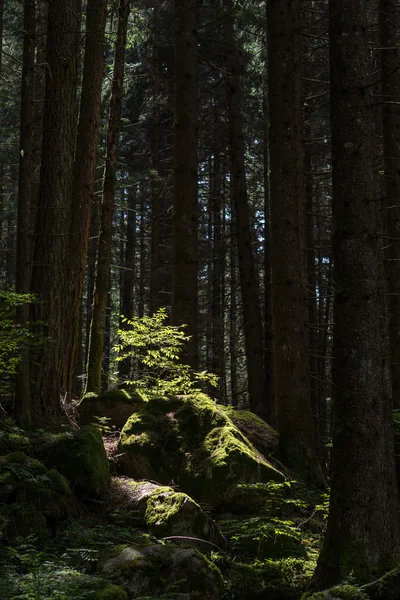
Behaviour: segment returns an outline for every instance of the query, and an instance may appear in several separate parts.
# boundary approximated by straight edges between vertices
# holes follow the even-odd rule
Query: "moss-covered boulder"
[[[111,481],[110,487],[104,498],[108,510],[117,511],[117,519],[134,526],[145,526],[152,535],[161,538],[173,537],[176,543],[189,543],[200,548],[205,553],[225,546],[225,540],[218,526],[202,509],[198,504],[187,495],[168,486],[162,486],[146,481],[137,482],[126,478],[114,477]]]
[[[306,558],[307,554],[304,546],[302,542],[300,531],[294,527],[290,521],[285,521],[263,518],[265,517],[254,517],[240,520],[228,520],[220,522],[221,528],[233,553],[242,557],[242,559],[259,559],[257,560],[287,558],[291,557]]]
[[[263,457],[235,426],[226,414],[208,397],[200,392],[186,396],[153,399],[148,402],[139,413],[131,416],[122,430],[118,450],[120,457],[120,466],[123,474],[133,478],[154,480],[167,485],[173,480],[180,488],[198,501],[214,505],[239,509],[237,484],[243,483],[283,481],[285,477]],[[239,494],[243,496],[243,489]]]
[[[218,569],[199,552],[192,548],[181,548],[171,545],[154,544],[140,548],[129,546],[122,549],[118,549],[115,555],[99,563],[100,574],[119,583],[128,591],[129,598],[152,597],[158,598],[175,594],[184,594],[190,600],[218,600],[222,596],[224,589],[223,579]]]
[[[56,434],[47,434],[41,452],[45,463],[49,466],[55,468],[66,477],[75,494],[85,499],[96,496],[99,492],[107,487],[109,480],[109,465],[100,431],[96,428],[88,425],[79,429]]]
[[[251,443],[257,450],[267,457],[277,453],[279,442],[279,436],[277,431],[262,419],[250,411],[237,409],[233,407],[221,407],[234,424]]]
[[[128,600],[128,596],[126,591],[121,587],[111,583],[105,585],[102,589],[98,590],[95,595],[95,600]]]
[[[15,503],[37,508],[43,516],[53,521],[64,518],[74,512],[74,504],[72,494],[67,480],[55,469],[48,470],[42,462],[31,458],[21,452],[14,452],[0,458],[0,502],[7,504]]]
[[[400,565],[383,575],[380,579],[379,579],[372,582],[361,587],[360,591],[364,592],[370,600],[398,600],[400,597]]]
[[[23,431],[15,427],[11,428],[9,429],[0,429],[0,456],[16,451],[20,451],[25,453],[29,453],[32,445],[31,440]]]
[[[137,391],[133,391],[129,392],[124,389],[112,389],[99,395],[92,393],[88,393],[83,397],[78,406],[78,409],[81,425],[88,425],[96,422],[95,417],[108,418],[107,425],[113,427],[119,430],[123,427],[130,416],[134,413],[138,412],[144,405],[146,401],[145,397]]]
[[[324,591],[312,593],[307,593],[303,595],[302,600],[369,600],[369,596],[364,593],[361,589],[354,586],[348,585],[340,585]],[[385,600],[391,598],[388,596],[384,596]],[[400,596],[396,596],[397,599]]]

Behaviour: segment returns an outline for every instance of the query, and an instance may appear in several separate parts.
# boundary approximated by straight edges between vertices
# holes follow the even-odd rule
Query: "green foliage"
[[[145,392],[148,397],[159,397],[163,395],[185,394],[195,391],[200,391],[201,386],[206,383],[217,387],[217,376],[206,371],[199,372],[181,362],[181,358],[183,347],[190,337],[184,334],[183,326],[178,327],[164,324],[168,317],[165,310],[161,308],[151,316],[135,317],[131,320],[123,318],[126,329],[120,329],[118,333],[120,342],[114,349],[119,353],[117,360],[121,361],[131,357],[140,362],[141,378],[125,383],[134,385],[135,389]]]
[[[34,339],[28,328],[23,328],[16,324],[15,319],[15,311],[16,307],[34,301],[34,296],[29,294],[19,294],[9,291],[0,290],[0,393],[4,394],[9,391],[9,382],[11,377],[16,373],[20,358],[20,348],[24,345],[31,345]]]

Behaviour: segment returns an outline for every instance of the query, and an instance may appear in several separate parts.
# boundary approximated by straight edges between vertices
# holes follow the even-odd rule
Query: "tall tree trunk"
[[[212,210],[213,235],[212,244],[212,258],[213,268],[211,313],[212,333],[212,350],[210,367],[212,372],[216,374],[219,378],[219,384],[217,390],[214,394],[219,401],[222,396],[222,387],[221,383],[222,373],[222,366],[224,361],[222,327],[223,312],[222,311],[222,299],[221,286],[223,274],[224,262],[224,258],[222,244],[221,202],[222,193],[221,160],[219,151],[217,150],[214,157],[212,179],[213,177],[213,189],[211,210]]]
[[[143,317],[145,310],[145,290],[146,268],[146,256],[145,225],[146,221],[145,216],[145,191],[142,185],[140,188],[140,213],[139,236],[139,274],[138,297],[138,313],[139,317]]]
[[[248,204],[244,152],[245,152],[242,128],[242,105],[239,69],[239,58],[236,51],[234,35],[233,8],[232,0],[224,0],[225,13],[224,18],[225,63],[227,75],[226,87],[229,128],[229,139],[230,169],[232,181],[231,190],[235,211],[236,233],[238,248],[238,258],[243,315],[250,409],[258,415],[266,419],[268,414],[265,398],[263,343],[262,325],[258,275],[255,263],[252,245],[253,239],[250,222]]]
[[[3,19],[4,5],[4,0],[0,0],[0,75],[2,72],[2,55],[3,35],[3,27],[4,23]]]
[[[104,338],[106,322],[106,314],[113,227],[113,218],[115,206],[115,190],[117,170],[117,155],[123,92],[123,87],[125,64],[125,51],[129,10],[129,0],[120,0],[117,38],[115,54],[114,68],[107,135],[107,150],[103,189],[100,235],[98,244],[93,309],[90,335],[87,380],[86,392],[101,393],[101,381],[102,359],[104,347]]]
[[[64,354],[64,343],[71,323],[66,319],[64,299],[72,282],[66,280],[65,274],[68,262],[68,241],[71,213],[72,185],[76,132],[76,101],[78,50],[78,32],[80,28],[80,0],[55,0],[49,4],[47,47],[47,64],[46,95],[44,111],[44,128],[39,197],[36,222],[36,244],[33,267],[32,286],[40,301],[34,307],[34,320],[43,324],[41,328],[48,339],[46,345],[41,349],[39,360],[35,361],[35,394],[38,413],[57,416],[60,411],[60,396],[68,390],[68,367]]]
[[[65,359],[68,369],[67,391],[72,392],[76,373],[79,333],[81,322],[82,299],[89,238],[92,203],[93,198],[100,112],[102,83],[103,79],[105,34],[107,0],[88,0],[86,14],[85,50],[76,154],[75,160],[74,183],[72,201],[72,218],[69,241],[69,258],[66,277],[74,284],[70,286],[67,298],[68,305],[67,310],[68,318],[74,325],[67,329],[68,336],[65,340]]]
[[[186,333],[191,337],[185,348],[184,359],[191,367],[196,368],[198,359],[197,339],[198,335],[198,206],[197,117],[197,50],[196,27],[196,0],[174,0],[175,18],[175,101],[174,130],[174,202],[173,225],[173,267],[172,290],[172,321],[174,325],[186,324]]]
[[[264,272],[264,332],[265,348],[264,352],[265,368],[265,385],[266,419],[269,424],[274,427],[276,426],[276,413],[274,391],[273,350],[272,300],[271,248],[270,236],[271,238],[270,223],[270,195],[269,172],[269,121],[267,81],[264,82],[263,99],[264,137],[263,157],[264,193]]]
[[[383,133],[384,171],[383,187],[385,198],[387,233],[388,238],[387,243],[386,267],[388,291],[389,295],[391,367],[394,407],[400,409],[400,106],[398,102],[400,91],[400,16],[398,4],[395,0],[379,0],[379,17],[381,57],[382,118]]]
[[[28,293],[30,289],[31,259],[30,248],[32,176],[33,172],[32,141],[33,130],[32,125],[34,109],[34,73],[35,51],[35,0],[24,0],[24,26],[23,65],[21,79],[20,148],[18,198],[17,239],[16,278],[16,293]],[[21,354],[15,381],[15,391],[14,414],[16,421],[24,427],[29,427],[31,423],[31,410],[29,356],[28,347],[24,346],[21,350]],[[22,328],[26,328],[29,320],[30,305],[17,306],[16,323]]]
[[[231,402],[232,406],[238,406],[238,388],[237,365],[238,341],[238,337],[237,333],[238,325],[237,296],[237,249],[235,243],[235,235],[236,228],[234,212],[231,207],[231,213],[230,236],[231,240],[230,253],[230,335],[229,339],[230,361]]]
[[[270,158],[271,237],[274,373],[278,428],[280,435],[280,452],[283,461],[290,466],[303,478],[313,484],[321,484],[323,479],[317,456],[312,412],[309,394],[308,342],[306,325],[307,297],[305,270],[305,249],[303,151],[303,109],[301,99],[301,45],[299,37],[300,27],[300,0],[271,0],[268,4],[267,22],[268,26],[268,67],[269,119],[271,124],[269,132]]]
[[[340,582],[351,573],[361,583],[379,576],[399,555],[398,497],[396,487],[394,459],[392,404],[387,339],[387,319],[379,206],[379,191],[376,179],[374,105],[372,94],[373,74],[369,48],[367,0],[330,0],[330,15],[331,114],[333,166],[333,252],[335,288],[333,344],[333,441],[330,509],[326,534],[315,574],[316,584],[321,588]]]

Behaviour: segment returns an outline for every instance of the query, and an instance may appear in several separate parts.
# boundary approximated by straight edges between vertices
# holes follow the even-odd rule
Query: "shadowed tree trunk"
[[[266,419],[268,415],[267,405],[265,399],[263,344],[262,325],[258,275],[255,263],[252,245],[253,241],[253,234],[251,229],[248,205],[244,150],[245,152],[242,128],[242,103],[239,71],[240,67],[234,37],[233,5],[232,0],[224,0],[225,11],[223,24],[224,30],[226,81],[226,90],[229,125],[229,143],[231,183],[231,192],[235,210],[236,233],[238,248],[238,259],[243,315],[250,409],[258,415]]]
[[[274,378],[278,428],[280,435],[280,453],[284,463],[290,465],[302,478],[315,485],[323,485],[323,478],[317,456],[312,412],[309,394],[309,377],[308,344],[306,323],[307,311],[307,297],[305,263],[305,225],[303,143],[303,108],[301,98],[301,84],[302,80],[300,30],[300,0],[270,0],[267,13],[268,37],[268,78],[270,127],[269,132],[271,218],[271,242]]]
[[[68,391],[72,391],[76,372],[81,315],[83,289],[89,238],[92,203],[94,191],[94,184],[100,115],[101,91],[103,78],[105,33],[107,0],[88,0],[86,15],[85,53],[75,164],[73,195],[72,200],[72,217],[69,244],[69,259],[66,277],[73,283],[70,287],[66,312],[70,321],[76,326],[67,329],[68,336],[65,340],[65,360],[68,364]]]
[[[32,125],[34,110],[34,74],[35,52],[35,0],[25,0],[24,7],[24,26],[23,65],[21,78],[20,149],[18,196],[17,245],[16,270],[16,293],[26,293],[30,292],[31,256],[30,240],[31,222],[31,202],[33,167],[32,144],[33,129]],[[29,350],[24,346],[21,350],[21,358],[15,380],[15,391],[14,414],[17,423],[25,427],[29,427],[31,423],[31,405],[29,367]],[[28,304],[17,307],[16,321],[21,328],[26,327],[29,320],[30,308]]]
[[[125,62],[125,52],[129,11],[129,0],[120,0],[114,67],[106,145],[107,150],[103,189],[101,220],[97,257],[93,309],[89,345],[88,369],[86,392],[101,393],[101,377],[106,321],[107,299],[109,284],[109,273],[113,227],[113,218],[115,207],[115,190],[117,170],[117,157],[122,103]]]
[[[394,407],[400,409],[400,106],[398,102],[400,93],[400,14],[397,0],[379,0],[379,17],[381,56],[382,115],[384,164],[383,187],[385,197],[387,244],[386,264],[387,282],[389,296],[391,367]]]
[[[383,258],[375,150],[376,139],[374,123],[375,111],[372,93],[373,75],[369,45],[367,10],[368,0],[330,0],[331,121],[332,125],[333,183],[333,254],[335,287],[333,345],[333,437],[330,511],[326,533],[314,578],[318,587],[324,588],[343,580],[351,574],[361,583],[375,579],[399,558],[398,500],[395,477],[392,406],[388,352],[387,320]]]
[[[68,263],[68,241],[71,213],[72,187],[75,148],[77,104],[76,100],[78,57],[78,33],[80,29],[80,3],[76,0],[55,0],[49,4],[47,46],[47,63],[46,94],[44,110],[43,140],[39,195],[36,222],[36,243],[33,266],[32,287],[40,302],[34,305],[33,320],[41,323],[40,328],[48,341],[40,350],[40,356],[33,362],[36,408],[36,415],[57,416],[60,411],[60,396],[66,393],[68,386],[68,365],[64,353],[64,341],[68,335],[67,330],[72,324],[65,317],[65,301],[71,283],[65,276]]]
[[[196,28],[196,0],[175,0],[174,6],[175,14],[175,104],[174,127],[174,202],[173,225],[173,265],[172,288],[172,323],[176,325],[187,324],[185,332],[192,337],[185,346],[183,360],[193,368],[197,368],[198,354],[197,344],[198,330],[198,218],[197,129],[197,51]]]

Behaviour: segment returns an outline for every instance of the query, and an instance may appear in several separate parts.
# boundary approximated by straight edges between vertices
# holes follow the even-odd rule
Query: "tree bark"
[[[198,325],[198,206],[197,117],[197,50],[196,27],[196,0],[175,0],[174,6],[175,14],[175,104],[174,127],[174,202],[173,225],[173,263],[172,286],[172,324],[177,325],[187,324],[185,331],[191,337],[185,348],[183,358],[191,367],[196,368],[198,360],[197,349]]]
[[[269,134],[271,218],[271,245],[274,373],[278,428],[280,435],[280,452],[282,461],[292,467],[303,479],[315,485],[323,485],[323,478],[316,452],[314,426],[309,393],[309,370],[307,328],[307,298],[305,264],[305,222],[303,156],[303,108],[301,98],[301,80],[300,5],[299,0],[271,0],[268,4],[267,22],[268,28],[268,78],[270,127]]]
[[[259,278],[255,263],[252,245],[253,239],[250,222],[248,203],[244,151],[245,152],[242,128],[242,104],[239,69],[239,59],[236,49],[234,35],[233,6],[232,0],[224,0],[224,7],[225,11],[223,25],[224,30],[227,104],[229,124],[229,145],[232,201],[235,207],[236,234],[238,247],[238,259],[243,315],[250,409],[260,417],[267,418],[268,412],[265,397],[263,340],[259,285]]]
[[[335,287],[333,345],[333,441],[330,509],[326,534],[315,574],[315,581],[320,588],[336,584],[352,573],[359,583],[369,581],[384,572],[399,556],[398,500],[395,475],[393,426],[383,259],[375,150],[375,111],[372,90],[374,80],[370,55],[367,16],[368,0],[330,0],[331,121],[332,125],[333,181],[333,254]]]
[[[24,0],[24,26],[23,63],[21,79],[20,146],[18,197],[17,241],[16,274],[16,293],[30,293],[31,255],[30,233],[31,229],[31,203],[33,164],[32,145],[33,129],[32,125],[34,110],[34,76],[35,54],[35,0]],[[31,424],[31,407],[30,384],[29,353],[28,347],[21,347],[21,354],[15,381],[14,417],[17,423],[25,427],[29,428]],[[30,306],[26,304],[17,307],[16,320],[19,327],[26,328],[29,320]]]
[[[98,246],[93,308],[90,336],[86,392],[101,393],[101,377],[106,319],[107,300],[113,226],[113,218],[115,206],[115,189],[117,170],[117,157],[122,103],[125,62],[125,52],[129,11],[129,0],[120,0],[117,38],[115,54],[114,68],[107,135],[107,150],[103,189],[101,220],[100,233]]]
[[[72,199],[72,217],[69,241],[69,257],[66,276],[71,283],[67,298],[68,306],[66,310],[67,317],[73,325],[67,329],[68,336],[65,340],[65,358],[68,368],[67,392],[72,392],[76,374],[79,334],[81,319],[82,299],[88,249],[92,203],[93,199],[97,148],[100,117],[101,93],[103,77],[106,15],[107,0],[88,0],[86,16],[85,50],[78,131],[74,173],[74,183]]]
[[[383,187],[385,197],[387,245],[386,258],[387,287],[389,295],[391,371],[392,377],[393,400],[395,408],[400,408],[400,240],[400,106],[398,102],[400,91],[400,16],[398,4],[395,0],[379,0],[380,54],[382,101],[382,114],[384,166]]]
[[[65,298],[71,284],[65,277],[68,261],[68,241],[71,213],[72,186],[76,133],[76,102],[78,51],[78,33],[80,26],[79,0],[55,0],[49,4],[47,46],[47,70],[40,185],[36,224],[36,244],[33,267],[32,287],[40,302],[34,306],[34,321],[42,323],[40,327],[48,341],[41,350],[38,359],[34,361],[36,410],[38,414],[57,417],[60,413],[60,398],[68,389],[68,369],[64,354],[64,341],[68,335],[67,330],[71,325],[65,317]]]

